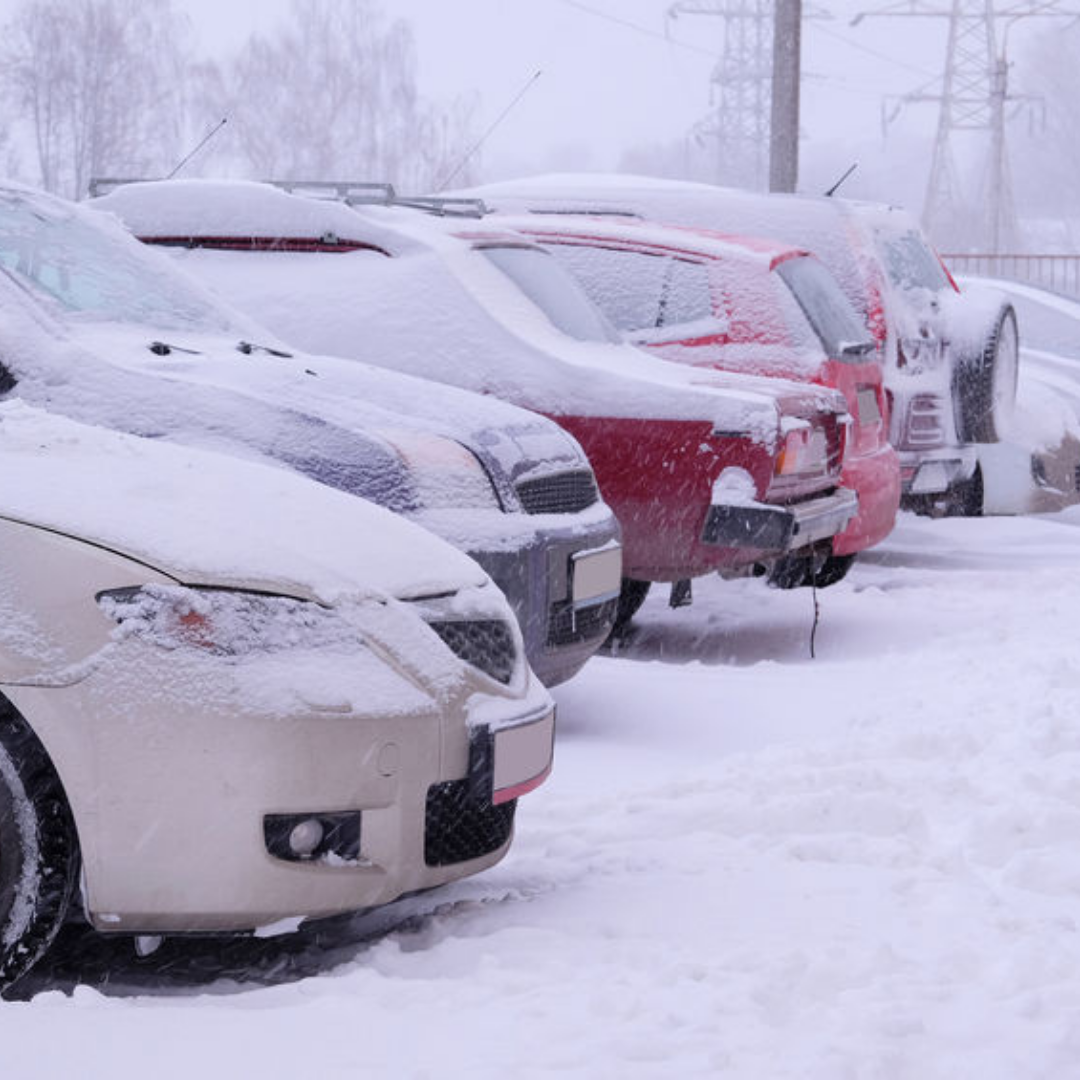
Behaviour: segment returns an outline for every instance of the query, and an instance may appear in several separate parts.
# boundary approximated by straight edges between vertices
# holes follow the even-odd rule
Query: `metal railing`
[[[963,254],[943,254],[942,259],[953,274],[1004,278],[1028,284],[1080,299],[1080,254],[967,253]]]

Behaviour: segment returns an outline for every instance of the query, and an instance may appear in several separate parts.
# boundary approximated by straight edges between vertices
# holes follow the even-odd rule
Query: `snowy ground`
[[[847,581],[821,594],[815,660],[809,659],[812,596],[772,591],[755,581],[699,584],[694,607],[670,612],[657,594],[643,608],[638,636],[617,656],[598,659],[558,693],[561,728],[556,770],[548,784],[522,802],[516,846],[505,862],[485,875],[404,906],[409,923],[358,942],[360,930],[290,966],[286,944],[258,986],[176,975],[165,993],[152,991],[154,966],[117,955],[112,983],[0,1005],[4,1077],[143,1078],[535,1077],[942,1078],[1076,1077],[1080,1074],[1080,518],[1079,507],[1049,518],[928,521],[905,516],[893,538],[858,564]]]

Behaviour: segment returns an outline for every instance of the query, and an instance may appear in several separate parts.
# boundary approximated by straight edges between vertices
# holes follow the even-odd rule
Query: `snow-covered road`
[[[396,930],[330,954],[338,963],[304,979],[255,988],[219,983],[138,996],[87,988],[0,1005],[4,1077],[173,1078],[517,1077],[784,1077],[1003,1080],[1080,1077],[1080,507],[1047,518],[928,521],[904,516],[896,533],[836,587],[821,593],[815,660],[809,659],[812,597],[767,589],[760,581],[697,583],[694,607],[670,612],[662,595],[649,597],[635,638],[617,656],[598,659],[558,692],[561,728],[555,774],[520,806],[516,846],[505,862],[485,875],[423,899],[422,914]],[[138,982],[140,968],[130,964],[118,981]]]

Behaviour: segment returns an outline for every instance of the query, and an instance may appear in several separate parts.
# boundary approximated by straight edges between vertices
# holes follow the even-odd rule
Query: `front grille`
[[[526,514],[568,514],[577,513],[595,504],[599,498],[594,476],[588,469],[561,473],[521,482],[516,485],[516,491]]]
[[[483,672],[500,683],[509,684],[515,668],[516,656],[514,636],[508,624],[499,620],[451,620],[447,621],[432,621],[428,624],[442,640],[460,659]]]
[[[503,846],[511,837],[516,806],[516,799],[497,805],[475,799],[471,780],[463,779],[433,785],[429,788],[426,803],[425,828],[425,863],[429,866],[444,866],[463,862],[486,855]]]
[[[575,644],[607,636],[613,626],[618,599],[617,598],[574,611],[572,603],[564,601],[551,606],[546,644],[550,648]]]

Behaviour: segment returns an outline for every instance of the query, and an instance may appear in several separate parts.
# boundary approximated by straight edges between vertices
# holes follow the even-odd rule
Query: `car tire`
[[[1015,407],[1019,362],[1019,343],[1017,317],[1012,305],[1005,305],[999,312],[977,352],[959,356],[953,373],[958,435],[962,443],[994,443],[1002,438],[1005,426]]]
[[[834,585],[845,578],[856,560],[856,553],[844,555],[829,555],[816,574],[809,573],[804,584],[808,586],[812,585],[818,588],[824,588]]]
[[[644,602],[650,590],[651,582],[628,578],[623,578],[621,584],[613,627],[610,636],[617,637],[623,633]]]
[[[61,927],[77,888],[79,859],[76,832],[62,785],[43,747],[21,716],[0,698],[0,992],[6,991],[41,958]]]
[[[946,516],[977,517],[983,516],[984,490],[981,466],[977,466],[971,477],[951,486],[943,501],[944,512]]]

